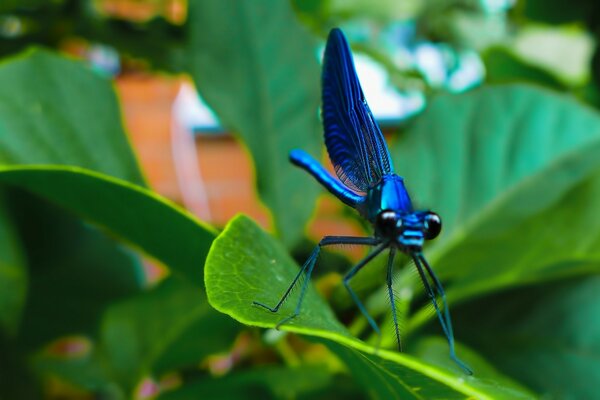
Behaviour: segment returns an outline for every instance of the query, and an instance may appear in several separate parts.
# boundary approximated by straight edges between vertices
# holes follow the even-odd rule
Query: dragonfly
[[[402,177],[395,173],[391,157],[382,133],[367,103],[358,78],[349,46],[341,29],[335,28],[329,34],[323,60],[322,79],[322,118],[326,148],[338,179],[334,177],[317,161],[303,150],[295,149],[290,152],[290,161],[310,174],[332,194],[345,204],[357,210],[360,215],[372,224],[374,232],[373,237],[336,236],[326,236],[321,239],[276,305],[272,307],[257,301],[253,303],[271,312],[277,313],[303,275],[304,279],[295,311],[277,324],[277,328],[299,315],[310,277],[323,247],[335,245],[359,245],[370,246],[374,249],[344,276],[342,282],[373,330],[381,337],[380,329],[350,285],[351,279],[366,265],[385,250],[389,249],[386,281],[398,346],[401,351],[401,339],[392,284],[394,258],[399,250],[411,258],[423,283],[424,289],[434,308],[449,346],[450,356],[467,374],[472,375],[470,368],[457,357],[451,318],[443,286],[424,256],[422,250],[425,242],[436,238],[441,231],[442,223],[439,215],[429,210],[414,210]]]

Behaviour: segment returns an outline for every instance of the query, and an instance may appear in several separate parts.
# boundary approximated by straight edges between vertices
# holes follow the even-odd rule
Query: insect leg
[[[350,279],[361,269],[380,253],[387,247],[389,246],[389,242],[384,242],[377,247],[368,255],[351,269],[345,276],[343,279],[343,283],[361,312],[365,317],[374,331],[380,336],[381,336],[380,330],[375,322],[369,314],[364,306],[356,294],[352,289],[349,284]]]
[[[396,247],[391,247],[388,259],[387,272],[387,286],[390,299],[393,319],[395,330],[399,351],[401,351],[401,340],[397,318],[396,307],[392,285],[393,269],[393,263],[396,252]]]
[[[325,246],[342,244],[359,245],[366,245],[373,246],[379,244],[381,240],[374,238],[370,238],[343,236],[325,236],[315,248],[287,289],[279,301],[274,307],[270,307],[266,304],[254,301],[253,304],[264,308],[274,313],[278,311],[282,304],[286,301],[292,290],[299,280],[302,274],[306,272],[306,277],[302,287],[299,299],[297,305],[293,314],[287,317],[278,323],[276,327],[278,329],[279,327],[295,317],[299,314],[303,299],[314,267],[320,253],[321,248]]]
[[[433,270],[427,262],[422,254],[420,254],[412,257],[425,287],[425,289],[431,300],[449,345],[451,359],[464,370],[467,374],[472,375],[473,373],[471,369],[463,362],[458,358],[455,352],[455,344],[449,309],[443,287]],[[435,290],[441,298],[444,309],[444,312],[441,311],[436,299]],[[427,278],[423,269],[424,266],[435,287],[432,287]]]

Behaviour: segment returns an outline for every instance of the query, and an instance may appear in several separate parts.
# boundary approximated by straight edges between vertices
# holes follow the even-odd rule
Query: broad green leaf
[[[526,384],[546,398],[553,399],[591,399],[599,397],[596,383],[600,380],[600,299],[600,276],[596,275],[549,284],[525,287],[487,297],[458,308],[455,313],[457,323],[477,327],[463,334],[465,340],[475,346],[501,370]]]
[[[10,336],[15,335],[26,296],[28,278],[23,253],[22,245],[13,227],[12,219],[10,218],[5,206],[4,193],[0,191],[0,331],[3,330]]]
[[[29,288],[18,337],[19,346],[25,350],[34,350],[63,335],[82,334],[92,335],[98,329],[102,313],[113,302],[137,293],[143,285],[143,272],[140,261],[133,253],[105,235],[62,210],[26,193],[12,191],[9,197],[10,211],[18,228],[26,256],[29,275]]]
[[[166,307],[171,304],[182,306],[180,296],[197,292],[182,309],[192,312],[202,307],[204,322],[209,323],[225,318],[208,307],[202,293],[202,271],[204,260],[215,234],[211,228],[202,224],[182,210],[143,187],[144,182],[120,124],[120,116],[114,94],[108,83],[77,63],[40,51],[35,51],[0,66],[0,82],[16,95],[0,97],[0,165],[0,183],[24,189],[52,202],[107,231],[167,265],[173,273],[188,283],[185,292],[170,291],[161,303]],[[24,345],[21,354],[63,334],[95,334],[100,314],[107,305],[125,294],[130,295],[139,288],[139,278],[133,290],[121,290],[131,268],[126,259],[132,256],[124,249],[115,249],[113,242],[89,229],[69,228],[54,210],[39,210],[34,207],[35,222],[44,224],[44,229],[31,224],[26,241],[30,266],[35,272],[23,324],[23,334],[18,340]],[[139,362],[136,369],[127,371],[127,377],[146,371],[160,362],[163,368],[179,366],[192,356],[162,359],[161,344],[166,352],[172,348],[167,340],[154,343],[157,347],[142,360],[126,360]],[[147,332],[140,328],[128,336],[129,349],[147,349]],[[120,313],[113,311],[110,327],[118,331]],[[214,333],[224,340],[232,338],[221,331]],[[197,330],[198,326],[191,323],[188,328]],[[177,313],[170,309],[170,316],[175,318]]]
[[[419,338],[415,341],[408,344],[412,354],[432,364],[444,367],[451,367],[453,362],[448,356],[448,344],[446,338],[441,336],[427,336]],[[519,387],[520,384],[501,374],[496,368],[480,355],[469,348],[459,343],[457,346],[457,351],[468,363],[471,368],[477,372],[477,378],[494,381],[505,387]],[[477,331],[477,324],[467,326],[473,326],[473,332]],[[523,392],[528,389],[522,388]],[[520,378],[516,375],[515,379]]]
[[[109,363],[113,378],[130,392],[144,377],[184,367],[191,367],[198,364],[208,355],[229,350],[239,330],[239,325],[222,314],[215,313],[206,300],[206,295],[195,285],[180,278],[170,276],[157,287],[136,297],[111,307],[106,314],[102,325],[101,338],[102,351],[105,355],[105,361]]]
[[[190,2],[189,19],[191,37],[189,45],[190,71],[199,91],[226,126],[238,134],[250,151],[256,167],[256,184],[261,198],[272,211],[277,233],[289,247],[296,244],[302,235],[305,224],[312,212],[319,188],[309,176],[289,163],[288,154],[292,148],[301,148],[315,155],[320,153],[321,143],[318,115],[319,95],[319,72],[314,41],[298,23],[288,1],[268,0],[256,0],[251,3],[241,0],[219,2],[194,0]]]
[[[203,261],[215,234],[213,229],[201,223],[189,214],[175,206],[167,200],[144,188],[130,184],[122,180],[76,167],[50,166],[24,166],[22,167],[0,167],[0,182],[20,187],[51,201],[100,226],[127,242],[167,265],[173,272],[182,274],[198,285],[202,285],[202,271]]]
[[[115,94],[107,80],[95,74],[81,63],[69,60],[44,50],[32,50],[0,64],[0,85],[3,89],[0,93],[0,164],[14,165],[19,164],[55,164],[79,166],[126,180],[139,185],[145,185],[121,124],[121,118]]]
[[[120,114],[116,98],[109,82],[94,73],[82,64],[53,54],[43,50],[32,50],[19,56],[6,60],[0,64],[0,84],[4,89],[0,95],[0,165],[17,165],[37,163],[76,165],[112,175],[139,184],[145,184],[120,123]],[[12,290],[1,290],[6,297],[13,291],[25,290],[21,284],[0,279],[0,285],[9,285]],[[14,240],[3,240],[3,246],[14,246]],[[34,249],[32,253],[38,253],[40,249]],[[4,217],[4,224],[9,222]],[[59,285],[54,285],[58,291]]]
[[[129,251],[89,226],[84,224],[64,212],[28,194],[15,190],[6,191],[7,209],[23,244],[23,251],[26,256],[29,279],[29,289],[17,336],[0,340],[1,353],[0,370],[0,398],[40,398],[40,381],[39,368],[32,366],[31,353],[62,335],[83,334],[93,334],[97,328],[101,314],[108,305],[114,301],[137,292],[141,286],[141,272],[139,260]],[[79,364],[78,372],[81,379],[90,379]],[[70,347],[60,346],[63,351]],[[24,390],[29,394],[20,394]]]
[[[251,304],[256,300],[274,305],[299,270],[282,247],[247,218],[241,216],[234,219],[215,241],[209,253],[205,268],[205,277],[208,299],[213,307],[241,322],[250,325],[272,328],[285,317],[291,314],[295,306],[296,296],[292,296],[276,315]],[[528,394],[516,388],[500,386],[496,383],[465,376],[457,372],[457,366],[451,370],[441,369],[425,363],[408,355],[374,348],[351,336],[345,328],[336,319],[328,305],[317,294],[310,285],[300,315],[280,329],[325,339],[330,344],[341,346],[358,357],[361,363],[373,364],[372,368],[379,381],[391,385],[389,392],[410,394],[412,398],[424,398],[418,393],[436,393],[436,398],[462,398],[470,396],[477,398],[529,398]]]
[[[200,284],[202,275],[202,263],[214,235],[213,231],[168,202],[140,186],[144,182],[120,122],[121,118],[115,95],[108,81],[95,74],[80,63],[62,58],[46,51],[34,50],[0,65],[0,83],[7,90],[0,94],[0,164],[8,164],[0,169],[0,182],[13,184],[33,192],[103,227]],[[44,167],[30,165],[17,168],[19,164],[44,164]],[[46,164],[61,164],[54,167]]]
[[[166,392],[158,398],[162,400],[168,400],[212,398],[243,399],[255,398],[266,399],[286,399],[305,398],[313,398],[310,394],[326,386],[331,379],[331,373],[321,366],[302,366],[300,367],[262,367],[247,371],[233,372],[221,378],[210,378],[188,384],[171,392]]]
[[[460,385],[471,385],[477,390],[482,390],[478,395],[470,394],[475,398],[487,398],[491,392],[494,399],[531,399],[535,397],[526,389],[507,378],[496,372],[491,373],[492,368],[478,356],[471,352],[466,359],[477,372],[477,381],[464,381],[459,378],[456,386],[444,384],[435,380],[426,380],[411,371],[404,368],[384,357],[365,353],[330,340],[323,340],[330,350],[334,352],[346,365],[355,379],[373,399],[465,399],[465,391],[460,389]],[[452,361],[448,359],[447,348],[447,342],[439,340],[443,344],[441,353],[436,351],[435,358],[432,359],[431,354],[426,354],[424,360],[431,361],[435,364],[449,366]]]
[[[435,99],[413,128],[392,147],[398,173],[403,175],[417,206],[435,209],[444,219],[444,232],[433,244],[430,260],[442,279],[452,279],[450,301],[507,286],[521,284],[525,281],[548,279],[565,274],[583,272],[571,266],[579,260],[599,257],[596,244],[600,234],[600,221],[595,210],[600,189],[591,177],[600,166],[600,117],[598,113],[567,97],[532,87],[515,85],[490,87],[459,96],[445,95]],[[588,270],[596,267],[587,264]]]

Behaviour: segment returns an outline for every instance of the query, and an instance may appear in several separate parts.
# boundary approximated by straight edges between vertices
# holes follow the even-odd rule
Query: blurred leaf
[[[564,2],[560,0],[526,0],[519,4],[521,13],[527,18],[556,25],[580,21],[592,22],[597,20],[596,16],[600,14],[600,5],[594,0],[572,0],[566,7]]]
[[[277,315],[252,305],[252,301],[256,300],[274,304],[299,270],[281,246],[246,217],[241,216],[234,219],[214,242],[206,262],[205,275],[208,298],[212,306],[243,323],[256,326],[272,328],[285,317],[291,314],[295,305],[295,296],[289,299]],[[362,373],[369,373],[370,379],[389,386],[374,385],[373,390],[381,390],[382,398],[391,393],[402,393],[413,398],[463,398],[468,395],[477,398],[530,398],[528,394],[516,388],[498,386],[496,382],[480,380],[476,377],[466,377],[456,372],[458,367],[448,370],[437,368],[407,355],[373,348],[351,336],[335,318],[330,308],[315,292],[310,285],[301,314],[280,329],[325,339],[327,345],[346,349],[361,366]]]
[[[19,343],[24,349],[33,350],[62,335],[76,334],[93,334],[98,327],[101,314],[110,303],[139,291],[143,281],[143,270],[136,256],[101,233],[61,210],[25,193],[13,193],[10,198],[11,210],[17,223],[27,256],[28,269],[30,276],[29,291],[18,338]]]
[[[125,387],[153,367],[173,368],[231,344],[233,322],[209,308],[202,291],[202,269],[205,256],[214,237],[214,231],[167,201],[139,185],[144,183],[122,129],[117,104],[109,84],[78,64],[39,50],[0,66],[0,80],[15,96],[0,98],[0,163],[0,182],[25,189],[53,202],[98,225],[168,265],[172,271],[189,279],[183,289],[157,292],[160,300],[153,299],[154,291],[123,306],[128,313],[137,310],[137,315],[123,316],[119,308],[114,308],[106,325],[107,348],[112,356],[120,355],[116,373],[124,373]],[[123,249],[115,250],[113,242],[74,222],[66,223],[58,211],[34,206],[22,209],[23,218],[29,218],[25,232],[30,268],[35,271],[23,323],[23,335],[19,338],[21,355],[61,335],[77,333],[94,336],[100,315],[107,305],[139,288],[139,273],[137,262]],[[50,364],[63,379],[71,370],[73,383],[88,382],[87,389],[110,388],[114,372],[92,360],[80,368]],[[224,321],[212,338],[204,337],[204,346],[196,346],[183,353],[173,342],[180,335],[197,333],[200,316],[206,325]],[[135,285],[129,286],[132,262]],[[151,305],[152,314],[138,308]],[[172,349],[178,352],[167,357],[163,353]],[[128,352],[117,346],[126,342]],[[93,97],[81,97],[82,93],[94,93]],[[157,337],[169,331],[174,337],[163,336]],[[118,338],[110,335],[119,331]]]
[[[171,392],[166,392],[158,399],[166,400],[214,398],[227,399],[296,399],[301,395],[313,392],[326,386],[331,379],[331,374],[325,367],[317,366],[288,367],[266,366],[247,371],[233,372],[221,378],[213,378],[187,384]]]
[[[10,164],[10,167],[0,167],[0,181],[16,185],[33,192],[103,227],[163,262],[175,271],[182,273],[198,284],[202,284],[202,263],[214,236],[214,231],[166,200],[143,188],[144,182],[120,122],[121,118],[114,93],[108,81],[96,75],[81,64],[38,49],[0,65],[0,84],[7,89],[0,97],[0,164]],[[16,167],[20,164],[61,164],[61,166],[30,166]],[[172,240],[177,240],[177,246],[172,245]],[[137,185],[132,185],[120,179],[129,181]],[[93,92],[93,96],[81,96]]]
[[[472,10],[464,9],[455,5],[453,9],[446,9],[446,5],[442,11],[436,9],[427,11],[419,20],[419,29],[429,37],[435,41],[442,41],[447,42],[459,48],[469,48],[481,51],[487,47],[503,41],[508,35],[508,28],[507,19],[502,15],[491,13],[487,13],[481,9],[477,10]],[[444,2],[431,2],[435,4],[447,4]]]
[[[127,398],[123,390],[115,384],[107,364],[97,346],[89,338],[78,336],[70,336],[60,338],[32,357],[32,363],[36,372],[46,381],[58,381],[67,384],[75,390],[82,391],[96,398],[118,400]],[[52,351],[54,346],[89,346],[78,354],[60,353]],[[62,394],[65,398],[69,396]]]
[[[595,46],[594,38],[581,28],[574,26],[560,28],[533,25],[521,28],[510,44],[511,51],[529,64],[546,70],[566,85],[575,86],[582,86],[590,79],[590,65]]]
[[[599,87],[595,80],[592,80],[589,84],[581,88],[577,91],[577,95],[584,101],[591,105],[597,109],[600,109],[600,92]],[[600,52],[595,53],[600,56]],[[600,57],[597,58],[600,62]]]
[[[37,399],[41,397],[37,381],[34,376],[30,371],[25,360],[21,356],[20,349],[13,338],[7,338],[4,332],[0,331],[0,366],[0,399]]]
[[[14,231],[12,219],[5,208],[4,193],[0,191],[0,331],[6,332],[7,336],[12,336],[16,334],[26,296],[28,279],[21,241]]]
[[[191,1],[189,13],[190,41],[189,45],[190,71],[201,94],[214,110],[225,125],[239,135],[249,149],[255,163],[257,187],[262,199],[272,212],[277,233],[289,247],[297,243],[301,236],[305,225],[314,208],[319,188],[307,174],[292,166],[288,160],[288,152],[294,148],[301,148],[315,155],[321,152],[320,130],[317,110],[319,103],[319,72],[314,41],[296,20],[288,1],[268,0],[255,0],[250,4],[243,0],[225,2]]]
[[[560,399],[592,399],[598,397],[597,383],[600,379],[600,299],[600,275],[518,289],[490,296],[457,309],[455,315],[457,323],[478,328],[465,332],[462,336],[496,364],[498,368],[532,387],[545,398]]]
[[[0,167],[0,182],[11,184],[27,190],[53,202],[106,229],[120,238],[161,261],[175,273],[182,274],[199,286],[203,285],[202,276],[203,261],[214,237],[214,230],[163,198],[146,189],[100,174],[75,167],[49,166],[25,166],[13,168]]]
[[[137,292],[141,285],[141,273],[139,261],[132,253],[90,227],[85,225],[58,209],[23,192],[12,190],[8,192],[7,208],[18,230],[26,257],[29,276],[29,288],[22,318],[19,325],[19,336],[0,340],[2,357],[0,363],[0,398],[40,398],[42,394],[34,394],[39,390],[40,380],[32,371],[30,361],[31,352],[62,335],[75,333],[90,334],[96,330],[100,315],[109,303]],[[78,370],[79,376],[85,380],[83,371]]]
[[[600,166],[600,115],[567,97],[532,87],[514,85],[487,88],[458,96],[440,96],[431,103],[429,109],[409,132],[395,143],[392,149],[398,172],[403,175],[418,207],[428,206],[440,213],[445,225],[440,240],[435,241],[430,260],[442,278],[453,280],[449,295],[451,301],[513,285],[596,269],[589,265],[573,268],[579,260],[598,257],[596,241],[600,238],[600,220],[596,211],[600,190],[597,184],[585,184]]]
[[[179,277],[169,277],[154,288],[111,306],[105,313],[99,338],[90,352],[77,357],[59,357],[46,351],[37,355],[35,359],[36,368],[47,376],[58,378],[97,396],[119,395],[124,398],[132,397],[144,378],[151,378],[157,380],[165,373],[182,369],[195,370],[206,356],[230,350],[241,326],[225,315],[215,312],[206,301],[206,295],[197,286]],[[202,385],[211,383],[211,378],[202,379]]]
[[[0,164],[55,164],[79,166],[126,180],[139,185],[145,184],[121,124],[121,116],[116,97],[109,82],[95,74],[81,63],[72,61],[43,50],[33,50],[0,64],[0,85],[4,90],[0,92]]]
[[[350,19],[355,18],[367,18],[377,20],[381,23],[390,22],[401,19],[407,19],[416,18],[424,5],[423,0],[407,0],[400,2],[392,0],[327,0],[321,12],[329,17],[334,17]]]
[[[215,313],[206,300],[205,293],[195,285],[179,278],[171,277],[164,281],[157,287],[137,297],[111,307],[104,318],[101,336],[102,349],[117,381],[130,392],[141,380],[144,376],[199,364],[202,359],[208,355],[228,350],[239,331],[239,325],[221,314]],[[185,342],[185,353],[179,342],[185,335],[190,339]]]
[[[550,73],[543,69],[529,64],[522,60],[509,49],[504,47],[497,46],[487,49],[483,54],[483,59],[486,71],[486,81],[489,83],[514,83],[523,82],[536,83],[554,89],[563,91],[566,87]]]
[[[507,19],[502,13],[487,12],[483,3],[479,2],[447,1],[425,1],[423,9],[416,21],[419,34],[434,42],[445,42],[459,48],[475,49],[479,51],[487,47],[503,41],[509,33]]]

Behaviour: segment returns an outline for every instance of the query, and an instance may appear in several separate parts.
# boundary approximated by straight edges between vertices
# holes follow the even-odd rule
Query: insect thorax
[[[384,175],[380,182],[368,191],[365,203],[364,216],[372,223],[374,223],[379,213],[384,210],[393,210],[400,214],[409,213],[413,211],[412,204],[409,196],[404,185],[402,177],[395,174]]]

